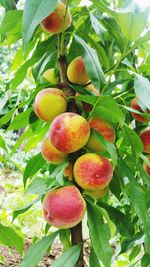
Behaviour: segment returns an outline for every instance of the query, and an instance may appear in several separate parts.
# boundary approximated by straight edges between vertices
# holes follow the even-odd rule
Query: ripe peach
[[[43,158],[49,162],[55,165],[56,163],[56,165],[60,164],[67,158],[67,154],[64,153],[56,149],[51,143],[48,137],[46,137],[43,142],[42,144],[41,151]]]
[[[82,188],[88,191],[99,190],[103,190],[110,182],[112,178],[113,174],[113,169],[111,164],[108,159],[100,155],[98,155],[94,153],[88,153],[81,156],[76,160],[73,170],[74,178],[77,184]]]
[[[86,84],[89,80],[88,75],[87,75],[85,67],[84,62],[81,56],[80,56],[76,58],[69,64],[69,65],[67,69],[67,75],[70,82],[81,85]]]
[[[42,75],[43,79],[44,78],[52,84],[57,84],[58,82],[58,78],[55,74],[55,72],[54,68],[50,68],[52,69],[47,69]]]
[[[93,84],[90,84],[85,87],[85,88],[93,93],[93,95],[98,96],[99,95],[99,91],[95,88]],[[90,112],[92,109],[92,105],[89,104],[83,101],[82,103],[85,110]],[[74,95],[76,96],[80,96],[80,95],[78,92]]]
[[[143,143],[144,148],[144,152],[146,153],[150,153],[150,129],[143,131],[140,135],[140,137]]]
[[[94,199],[98,200],[98,199],[103,197],[108,191],[108,186],[106,187],[105,188],[101,190],[87,191],[87,194]]]
[[[64,176],[68,178],[69,181],[73,181],[73,167],[72,163],[68,163],[70,164],[65,168],[64,172]]]
[[[43,213],[45,218],[48,223],[58,228],[63,229],[74,227],[76,225],[82,220],[86,209],[86,203],[77,187],[73,186],[75,185],[71,185],[69,186],[65,186],[60,188],[54,189],[46,194],[46,195],[43,201]]]
[[[91,118],[89,121],[89,122],[91,129],[95,129],[98,132],[103,136],[105,140],[111,143],[114,143],[115,139],[115,132],[113,128],[109,123],[98,118]],[[90,137],[86,146],[91,150],[93,151],[97,151],[104,150],[104,148],[102,144],[94,137],[94,134],[91,130],[91,134]]]
[[[89,138],[90,132],[90,128],[89,124],[86,119],[79,115],[75,113],[70,112],[66,112],[56,117],[53,121],[50,128],[49,133],[49,137],[51,141],[52,144],[59,150],[65,153],[71,153],[76,151],[82,148],[87,142]]]
[[[144,161],[143,166],[146,172],[150,175],[150,168]],[[147,157],[150,162],[150,155]]]
[[[50,33],[54,34],[62,32],[63,28],[64,19],[66,7],[62,2],[58,2],[58,3],[54,11],[49,15],[41,22],[41,27],[42,25],[43,29]],[[68,9],[67,13],[65,25],[65,31],[71,24],[71,15],[69,10]]]
[[[138,114],[134,112],[131,112],[131,113],[135,120],[142,122],[147,122],[150,120],[148,119],[147,119],[141,115]],[[135,97],[132,101],[130,106],[138,111],[143,112],[140,106],[139,106],[137,101],[139,100]],[[150,114],[150,110],[147,109],[146,113],[147,112],[149,114]]]
[[[45,121],[50,122],[58,115],[66,111],[67,107],[67,101],[63,92],[63,91],[60,90],[55,88],[48,88],[40,91],[37,95],[35,99],[34,106],[34,110],[37,116]]]

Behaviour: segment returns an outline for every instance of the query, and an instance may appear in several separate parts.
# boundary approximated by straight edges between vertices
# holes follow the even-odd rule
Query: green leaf
[[[130,128],[129,127],[128,125],[124,125],[124,130],[127,137],[131,146],[133,157],[136,161],[142,153],[143,151],[143,144],[140,138],[136,132]]]
[[[100,267],[101,266],[99,261],[95,253],[93,248],[91,246],[90,252],[90,256],[89,261],[90,267]]]
[[[0,127],[4,125],[10,121],[12,117],[12,116],[14,113],[16,109],[17,108],[13,108],[3,116],[0,118]]]
[[[37,266],[37,265],[42,258],[44,254],[45,254],[47,250],[52,244],[52,243],[56,237],[58,233],[58,231],[55,232],[48,236],[43,238],[39,241],[31,246],[31,247],[27,252],[20,266],[21,267],[33,267]]]
[[[27,179],[29,178],[31,179],[36,172],[42,168],[45,163],[46,165],[46,163],[41,154],[40,152],[39,154],[38,154],[34,156],[28,161],[26,166],[25,169],[23,178],[24,186],[26,186]]]
[[[109,225],[104,223],[102,216],[98,210],[94,207],[89,204],[87,205],[88,215],[88,224],[90,233],[91,243],[92,241],[92,246],[98,259],[103,262],[103,264],[107,267],[111,267],[111,263],[112,251],[111,247],[109,243],[110,235],[110,231],[108,226]]]
[[[15,116],[15,117],[7,129],[7,131],[12,130],[12,129],[17,130],[21,128],[23,128],[29,124],[29,117],[33,109],[34,108],[30,108],[26,110],[27,111],[22,112]]]
[[[70,236],[70,230],[68,229],[62,229],[60,232],[60,239],[63,246],[63,252],[64,252],[70,248],[71,247]]]
[[[140,35],[143,31],[146,26],[148,17],[148,11],[138,12],[140,13],[135,13],[131,11],[132,12],[121,12],[117,13],[117,20],[120,25],[122,33],[126,40],[127,41],[132,42],[137,40],[140,36]]]
[[[129,260],[131,261],[136,258],[136,256],[140,253],[141,249],[141,246],[140,245],[136,245],[133,249],[129,256]]]
[[[13,222],[17,216],[25,212],[29,209],[30,209],[31,206],[40,200],[41,196],[37,198],[23,207],[18,209],[13,212]]]
[[[0,223],[0,239],[1,243],[5,245],[10,247],[14,247],[18,250],[20,254],[22,254],[23,248],[23,238],[16,233],[13,228],[5,226]]]
[[[115,145],[114,145],[107,141],[105,139],[101,134],[94,129],[92,129],[92,133],[94,137],[95,138],[99,141],[110,155],[112,159],[112,160],[114,167],[117,163],[117,153]]]
[[[149,110],[150,108],[150,100],[149,102],[150,96],[150,81],[146,78],[145,78],[138,74],[136,74],[136,76],[134,80],[134,87],[137,98],[140,99],[140,103],[141,101],[143,105],[145,105]]]
[[[20,10],[18,10],[14,9],[16,10],[11,10],[6,13],[2,21],[0,28],[0,32],[1,34],[5,34],[11,31],[15,28],[17,24],[21,23],[22,17],[22,11]]]
[[[125,164],[123,160],[119,160],[120,174],[123,178],[126,177],[128,177],[129,181],[130,182],[126,183],[126,187],[127,193],[134,208],[137,215],[142,223],[143,223],[145,235],[145,242],[146,250],[149,254],[150,252],[150,220],[148,216],[148,210],[146,200],[146,194],[143,187],[139,184],[136,182],[134,172]]]
[[[144,254],[144,255],[141,260],[141,267],[148,267],[150,262],[150,255],[148,254]]]
[[[103,119],[112,123],[120,123],[120,125],[124,125],[123,124],[125,118],[124,115],[118,105],[116,101],[110,96],[99,96],[99,97],[93,108],[93,109],[90,114],[90,117],[92,117],[92,115],[96,115]]]
[[[45,18],[51,13],[53,12],[57,4],[58,0],[51,0],[51,2],[48,0],[35,0],[37,1],[31,0],[26,0],[25,5],[23,16],[23,39],[24,47],[26,48],[30,40],[37,25]]]
[[[2,136],[0,136],[0,148],[5,149],[3,150],[7,151],[7,149],[4,139],[3,140]]]
[[[41,178],[37,178],[33,179],[25,192],[25,194],[34,194],[43,195],[46,191],[48,185],[47,182],[48,182],[47,179]]]
[[[88,74],[89,78],[98,90],[100,90],[100,89],[105,82],[105,77],[103,72],[97,55],[95,50],[87,45],[85,41],[80,37],[76,35],[74,37],[76,42],[78,46],[79,54],[83,57],[85,65],[86,70]]]
[[[77,245],[72,247],[66,251],[56,260],[52,263],[51,267],[74,267],[79,257],[81,248],[81,244],[79,244]]]

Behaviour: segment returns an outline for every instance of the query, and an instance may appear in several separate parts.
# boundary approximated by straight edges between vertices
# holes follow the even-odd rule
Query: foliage
[[[89,262],[91,267],[103,266],[137,266],[148,267],[150,255],[150,224],[149,215],[150,203],[149,199],[150,187],[150,177],[143,168],[143,161],[149,164],[143,152],[143,145],[139,136],[141,130],[149,126],[149,122],[140,123],[134,120],[131,114],[130,102],[136,95],[139,99],[142,110],[150,109],[150,51],[149,47],[150,31],[148,17],[148,11],[142,9],[133,1],[117,1],[91,0],[90,7],[79,5],[80,1],[67,0],[72,16],[72,25],[60,36],[66,47],[68,64],[77,56],[81,56],[84,60],[86,69],[91,81],[100,92],[100,96],[94,96],[87,93],[82,86],[70,85],[73,90],[79,92],[79,96],[68,96],[68,101],[75,100],[80,112],[87,119],[96,116],[112,124],[116,132],[116,141],[113,146],[95,131],[95,138],[104,145],[106,150],[103,154],[113,161],[114,173],[109,192],[102,198],[96,202],[84,193],[88,208],[87,219],[91,241],[90,246],[91,253]],[[33,193],[36,197],[29,199],[29,203],[21,203],[22,206],[15,207],[12,219],[16,220],[23,215],[27,216],[33,205],[42,201],[46,192],[53,188],[69,183],[63,174],[68,162],[65,161],[62,165],[56,166],[46,163],[40,152],[39,145],[49,128],[49,124],[40,120],[33,111],[34,98],[41,89],[55,86],[42,78],[42,73],[49,68],[54,68],[57,74],[59,68],[57,60],[57,36],[48,34],[42,30],[40,23],[48,14],[54,10],[58,0],[51,0],[51,6],[47,0],[26,0],[24,10],[17,10],[15,3],[11,6],[8,0],[4,5],[5,13],[0,28],[3,59],[8,51],[7,46],[11,47],[12,55],[7,57],[8,61],[6,70],[10,73],[6,78],[2,72],[2,76],[6,81],[2,83],[2,107],[0,119],[0,124],[3,129],[0,138],[0,148],[2,152],[0,158],[1,166],[8,166],[9,155],[13,157],[22,150],[28,155],[20,168],[19,164],[14,165],[23,173],[23,183],[25,187],[25,197]],[[52,243],[58,232],[48,235],[45,229],[45,236],[31,247],[25,256],[21,266],[35,266]],[[0,240],[3,244],[16,247],[21,254],[23,239],[15,231],[13,227],[1,225],[0,232]],[[62,256],[51,266],[74,266],[79,256],[81,245],[71,247],[68,245]],[[13,135],[18,134],[13,144],[9,147],[5,141],[5,137],[11,129]],[[115,239],[121,244],[115,255],[111,245]],[[87,112],[82,105],[83,101],[92,105],[92,111]],[[120,256],[128,258],[122,263]],[[150,115],[144,114],[145,118],[150,119]],[[9,240],[11,234],[13,242]],[[12,157],[11,163],[15,164]]]

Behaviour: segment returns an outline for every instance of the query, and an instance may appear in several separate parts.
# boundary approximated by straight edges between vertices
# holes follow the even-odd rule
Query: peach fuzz
[[[135,120],[142,122],[147,122],[150,120],[148,119],[147,119],[141,115],[134,112],[131,112],[131,113]],[[132,101],[130,107],[135,109],[140,112],[143,112],[141,108],[138,104],[138,99],[135,97]],[[150,114],[150,110],[147,109],[146,113]]]
[[[64,91],[54,88],[48,88],[40,91],[37,95],[34,102],[34,110],[37,116],[41,119],[45,121],[50,122],[58,115],[66,111],[67,107],[67,101],[63,92]]]
[[[150,168],[144,161],[143,165],[144,169],[148,174],[149,176],[150,174]],[[147,157],[150,162],[150,155]]]
[[[99,95],[99,91],[95,88],[93,84],[90,84],[88,85],[84,88],[92,92],[93,95],[98,96]],[[91,111],[92,109],[92,105],[90,105],[90,104],[83,101],[82,102],[83,106],[86,111]],[[78,92],[74,95],[76,96],[80,96],[80,95]]]
[[[49,162],[55,165],[61,164],[67,157],[67,154],[64,153],[56,149],[51,143],[48,137],[46,137],[43,142],[42,144],[41,151],[43,158]]]
[[[87,191],[86,192],[88,195],[94,199],[98,200],[98,199],[103,197],[108,191],[108,186],[106,187],[105,188],[101,190]]]
[[[64,176],[68,178],[67,179],[70,181],[73,181],[73,167],[72,163],[68,163],[70,164],[65,168],[64,172]]]
[[[55,72],[54,68],[50,68],[52,69],[48,69],[45,71],[44,72],[42,75],[42,77],[48,81],[52,84],[57,84],[58,82],[58,78],[55,74]]]
[[[54,34],[62,32],[63,28],[64,19],[65,15],[66,6],[61,2],[58,2],[56,7],[54,11],[45,18],[41,23],[42,28],[46,31],[50,33]],[[69,9],[67,12],[65,25],[64,29],[66,30],[71,24],[71,15]]]
[[[73,227],[79,223],[82,220],[86,210],[86,203],[77,187],[73,186],[75,185],[71,185],[69,186],[65,186],[60,188],[54,189],[46,194],[43,201],[43,213],[45,218],[48,223],[56,227],[61,229],[65,229]]]
[[[66,112],[56,117],[53,121],[50,128],[49,133],[49,137],[52,144],[59,150],[65,153],[71,153],[76,151],[82,148],[87,142],[89,138],[90,134],[90,128],[89,124],[86,119],[79,115],[75,113],[70,112]]]
[[[84,62],[81,56],[80,56],[76,58],[69,64],[69,65],[67,69],[67,76],[70,82],[81,85],[86,84],[89,80],[85,67]]]
[[[110,182],[113,176],[113,169],[111,164],[108,159],[100,155],[98,155],[94,153],[88,153],[79,157],[76,161],[74,165],[73,171],[74,177],[75,180],[78,185],[85,190],[89,191],[98,190],[103,190]]]
[[[89,122],[91,129],[91,133],[90,137],[86,146],[91,150],[96,152],[102,150],[104,150],[104,148],[102,144],[100,144],[100,140],[99,142],[95,137],[93,131],[92,133],[92,129],[94,129],[103,136],[105,140],[111,143],[114,143],[115,139],[115,132],[113,128],[109,123],[98,118],[91,118],[89,121]]]
[[[144,147],[144,152],[146,153],[150,153],[150,129],[148,130],[146,130],[141,133],[140,136],[141,139]]]

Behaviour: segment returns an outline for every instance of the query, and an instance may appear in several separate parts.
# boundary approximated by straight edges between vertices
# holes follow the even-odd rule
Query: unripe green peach
[[[144,148],[144,152],[146,153],[150,153],[150,129],[146,129],[148,130],[144,130],[140,135],[140,137],[142,141]]]
[[[144,161],[143,166],[146,172],[150,175],[150,168]],[[150,155],[146,157],[148,158],[149,162],[150,160]]]
[[[109,123],[98,118],[91,118],[89,121],[89,122],[91,129],[91,133],[90,137],[86,146],[91,150],[97,152],[104,149],[103,145],[101,144],[99,140],[97,140],[92,131],[92,129],[94,129],[103,136],[105,140],[111,143],[114,143],[115,139],[115,132],[113,128]]]
[[[64,91],[54,88],[48,88],[40,91],[37,95],[34,102],[34,110],[37,116],[45,121],[50,122],[58,115],[66,111],[67,107],[67,101],[63,92]]]
[[[75,58],[69,65],[67,69],[67,76],[70,82],[81,85],[86,84],[89,80],[82,57],[78,56],[80,57]]]
[[[54,34],[62,32],[63,28],[64,19],[65,15],[66,6],[61,2],[58,2],[56,7],[54,11],[49,15],[41,22],[41,27],[42,25],[43,29],[50,33]],[[67,12],[65,25],[64,29],[66,30],[71,24],[71,15],[69,9]]]
[[[52,69],[47,69],[42,75],[43,79],[44,78],[52,84],[57,84],[58,82],[58,78],[55,74],[55,72],[54,68],[50,68]]]
[[[86,207],[86,203],[77,187],[73,185],[69,185],[71,186],[65,186],[60,188],[54,189],[47,193],[44,199],[43,204],[43,213],[45,218],[48,223],[58,228],[63,229],[74,227],[76,225],[82,220],[85,213]]]
[[[85,190],[89,191],[98,190],[103,190],[110,182],[113,176],[113,169],[111,164],[108,159],[100,155],[98,155],[94,153],[88,153],[79,157],[76,161],[74,165],[73,171],[74,177],[75,180],[78,185]]]
[[[49,137],[53,146],[54,146],[59,150],[65,153],[71,153],[76,151],[82,148],[87,142],[89,138],[90,132],[90,128],[88,123],[86,119],[79,115],[75,113],[70,112],[66,112],[56,117],[53,121],[50,128],[49,133]]]
[[[56,163],[56,165],[60,164],[67,158],[67,154],[60,151],[55,148],[51,143],[48,137],[46,137],[43,142],[42,144],[41,151],[42,155],[44,158],[46,160],[51,163],[55,165]]]
[[[150,121],[149,119],[147,119],[143,116],[134,112],[131,112],[132,116],[136,119],[135,120],[142,122],[146,122]],[[141,108],[138,104],[138,100],[136,97],[132,100],[131,104],[131,108],[133,108],[137,110],[138,111],[143,112]],[[150,114],[150,110],[147,110],[146,113]]]

